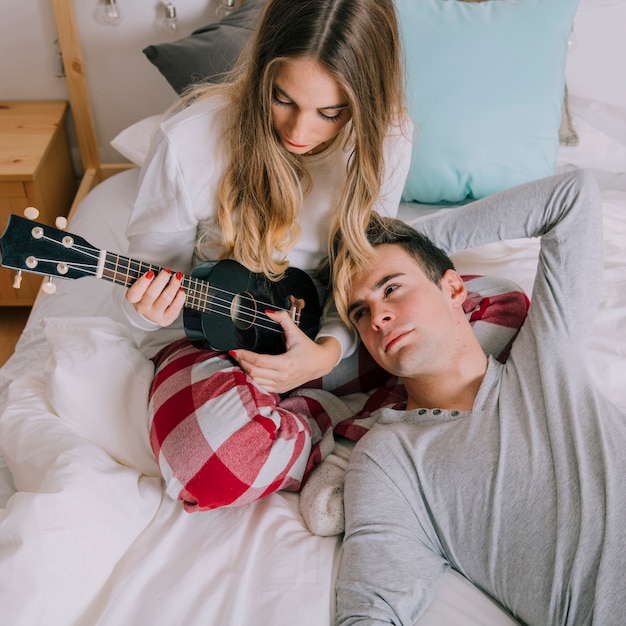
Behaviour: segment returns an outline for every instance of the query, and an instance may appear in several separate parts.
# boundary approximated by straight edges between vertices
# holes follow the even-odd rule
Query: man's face
[[[441,287],[429,280],[415,260],[399,245],[385,244],[376,248],[374,257],[370,265],[353,277],[348,313],[364,344],[373,357],[384,369],[403,378],[430,374],[449,364],[448,359],[454,352],[456,337],[454,330],[459,321],[458,309],[465,298],[465,288],[462,280],[457,273],[450,270],[442,278]]]

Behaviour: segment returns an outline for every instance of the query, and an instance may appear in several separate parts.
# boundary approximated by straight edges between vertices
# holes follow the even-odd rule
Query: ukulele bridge
[[[305,305],[304,299],[298,299],[291,295],[289,297],[290,305],[291,305],[289,310],[292,321],[298,326],[300,325],[301,312]]]

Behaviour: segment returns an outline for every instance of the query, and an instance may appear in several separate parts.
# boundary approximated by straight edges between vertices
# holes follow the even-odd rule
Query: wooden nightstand
[[[65,122],[68,106],[65,101],[0,101],[0,233],[4,231],[9,213],[22,215],[25,207],[34,206],[41,212],[37,220],[53,226],[57,216],[67,216],[77,188]],[[33,304],[42,280],[41,276],[24,273],[20,290],[12,288],[15,271],[0,267],[0,305],[27,306]]]

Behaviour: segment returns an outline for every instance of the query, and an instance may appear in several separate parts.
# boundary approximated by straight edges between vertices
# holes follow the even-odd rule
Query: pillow
[[[578,0],[495,0],[469,3],[456,0],[396,0],[407,60],[407,96],[409,111],[416,123],[413,157],[403,196],[403,200],[427,203],[455,202],[482,197],[506,188],[553,173],[559,144],[559,131],[564,93],[564,73],[567,45]]]
[[[182,93],[190,84],[204,80],[219,81],[222,75],[231,69],[256,26],[266,0],[245,0],[243,4],[220,21],[195,31],[189,36],[173,43],[163,43],[146,47],[143,51],[146,56],[158,69],[177,93]]]
[[[101,448],[119,463],[149,476],[160,476],[158,466],[150,448],[148,417],[148,396],[154,372],[153,363],[137,349],[126,326],[104,317],[85,317],[81,318],[48,318],[44,320],[44,332],[52,353],[45,367],[47,399],[55,413],[80,436]]]
[[[145,118],[133,124],[120,132],[109,144],[131,162],[139,166],[143,164],[149,148],[153,132],[160,120],[163,116],[159,114]]]

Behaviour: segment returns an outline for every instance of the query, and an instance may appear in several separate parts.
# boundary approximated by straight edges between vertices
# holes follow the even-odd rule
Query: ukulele
[[[265,310],[289,310],[292,319],[307,336],[314,338],[318,330],[321,311],[316,287],[307,273],[297,268],[289,267],[281,280],[271,281],[265,275],[248,271],[244,266],[232,260],[203,263],[194,268],[190,276],[183,276],[181,286],[187,295],[182,316],[187,339],[215,350],[226,351],[242,347],[260,353],[277,354],[285,351],[284,335],[281,326],[266,315]],[[22,271],[50,276],[41,289],[53,292],[52,275],[70,279],[92,276],[128,287],[147,271],[158,272],[163,268],[96,248],[81,237],[17,215],[10,215],[5,231],[0,240],[0,265],[18,270],[13,287],[18,287]]]

